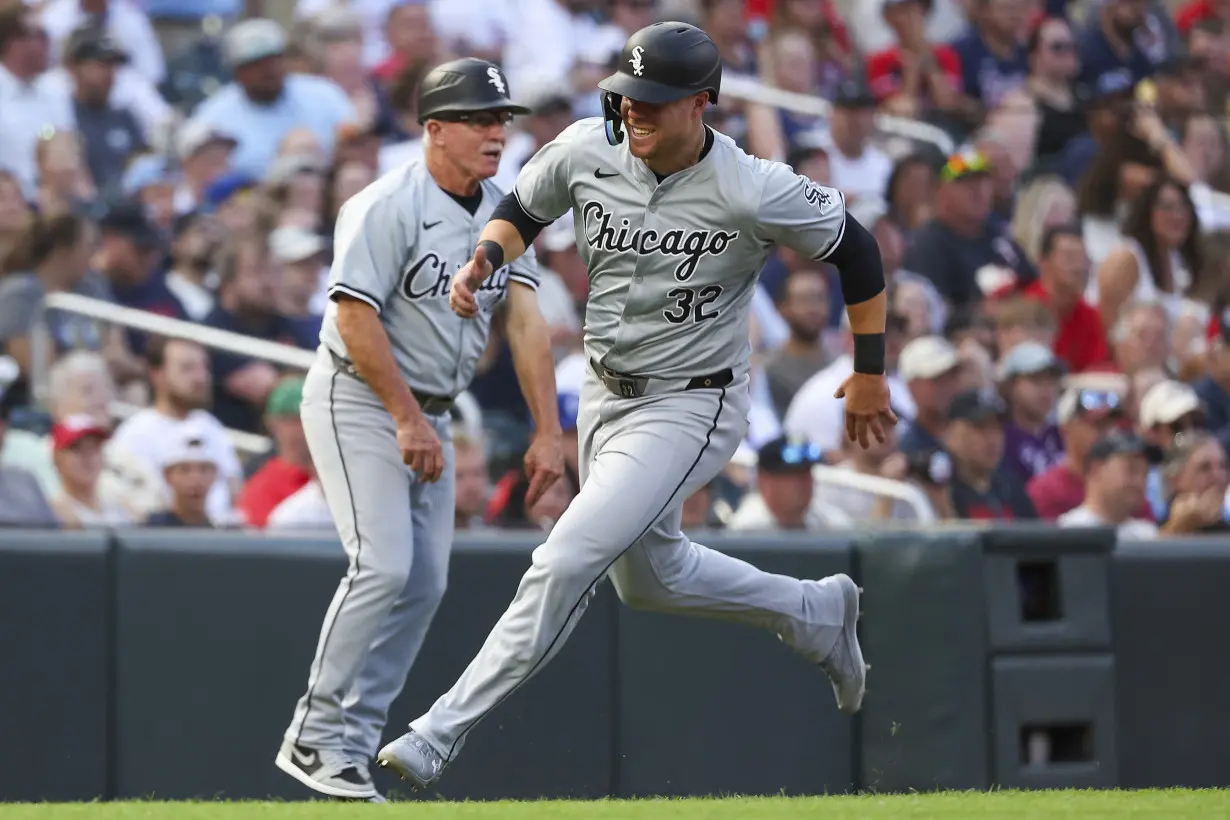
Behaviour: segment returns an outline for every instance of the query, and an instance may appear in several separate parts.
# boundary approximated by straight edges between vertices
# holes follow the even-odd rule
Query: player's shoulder
[[[600,117],[591,117],[577,120],[564,129],[550,144],[557,150],[562,148],[571,156],[581,152],[616,150],[609,143],[606,136],[605,121]]]

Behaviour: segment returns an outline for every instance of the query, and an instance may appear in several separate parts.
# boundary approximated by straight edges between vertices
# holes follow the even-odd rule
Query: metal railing
[[[833,486],[856,490],[870,495],[886,497],[908,505],[918,519],[909,523],[933,524],[937,518],[930,502],[922,491],[909,483],[872,475],[861,474],[850,470],[824,465],[818,465],[813,468],[813,477],[822,502],[823,487]],[[868,523],[864,521],[849,519],[845,521],[833,521],[834,525],[853,527]]]

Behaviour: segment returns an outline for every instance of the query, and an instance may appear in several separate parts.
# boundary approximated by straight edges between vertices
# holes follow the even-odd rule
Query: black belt
[[[638,398],[644,395],[652,379],[648,377],[638,377],[613,371],[601,365],[597,361],[590,359],[590,365],[596,375],[611,392],[625,398]],[[734,371],[730,368],[707,375],[691,378],[683,389],[690,390],[710,388],[714,389],[726,387],[734,381]]]
[[[454,399],[450,397],[426,394],[411,388],[411,392],[423,413],[430,415],[444,415],[450,412],[454,404]],[[335,353],[332,349],[327,349],[336,367],[359,381],[363,381],[353,363]]]

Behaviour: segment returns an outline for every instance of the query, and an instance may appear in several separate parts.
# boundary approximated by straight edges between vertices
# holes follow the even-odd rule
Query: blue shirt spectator
[[[1078,38],[1078,50],[1081,66],[1080,80],[1091,87],[1096,87],[1106,74],[1121,73],[1133,84],[1152,75],[1156,66],[1166,58],[1167,46],[1163,34],[1151,18],[1145,5],[1130,0],[1106,0],[1103,6],[1089,20]]]
[[[979,24],[951,45],[960,58],[963,84],[965,94],[980,101],[989,109],[997,107],[1007,93],[1023,85],[1029,72],[1026,47],[1021,40],[1021,33],[1026,22],[1021,12],[1023,4],[1010,0],[982,0]]]

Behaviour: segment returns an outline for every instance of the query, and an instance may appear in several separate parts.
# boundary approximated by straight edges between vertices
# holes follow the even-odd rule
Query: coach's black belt
[[[638,377],[613,371],[590,359],[590,365],[596,375],[610,391],[624,398],[636,398],[644,396],[653,379],[646,377]],[[733,369],[726,369],[708,375],[691,378],[683,389],[688,390],[725,387],[734,381]]]
[[[454,404],[454,399],[450,397],[426,394],[411,388],[411,392],[423,413],[430,415],[443,415],[450,412]],[[329,349],[328,351],[336,367],[359,381],[363,381],[353,363]]]

